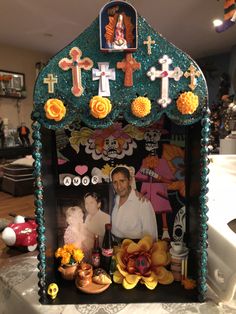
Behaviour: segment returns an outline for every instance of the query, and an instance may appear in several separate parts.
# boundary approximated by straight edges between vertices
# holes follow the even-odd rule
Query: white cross
[[[180,77],[184,74],[183,73],[179,67],[175,67],[174,70],[169,70],[169,65],[172,64],[172,59],[171,59],[166,55],[165,55],[157,61],[161,64],[162,64],[162,70],[156,70],[156,68],[155,67],[151,67],[149,71],[147,72],[147,76],[152,80],[150,81],[155,81],[156,78],[161,78],[162,80],[161,98],[158,99],[158,103],[164,108],[165,108],[171,103],[171,99],[169,97],[169,79],[172,78],[176,81],[179,81]]]
[[[116,79],[115,70],[114,68],[110,69],[109,68],[109,62],[98,62],[98,69],[93,68],[92,71],[92,79],[95,80],[99,80],[99,88],[98,95],[101,96],[110,96],[110,91],[109,80],[114,80]]]
[[[58,81],[57,77],[54,77],[53,74],[47,74],[49,75],[45,78],[44,78],[43,82],[44,84],[48,84],[48,93],[54,93],[54,84],[57,83],[58,83]]]

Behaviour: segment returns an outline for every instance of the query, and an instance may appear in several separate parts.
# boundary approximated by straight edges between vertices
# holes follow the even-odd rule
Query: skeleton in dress
[[[167,219],[166,214],[172,212],[171,205],[168,198],[167,188],[167,184],[173,181],[174,178],[166,160],[157,156],[157,150],[159,147],[159,142],[161,138],[161,131],[155,128],[147,129],[144,135],[145,144],[145,148],[149,155],[143,159],[142,165],[138,172],[137,172],[135,176],[136,180],[142,182],[141,193],[145,195],[151,202],[153,206],[155,212],[162,215],[162,226],[163,228],[162,239],[170,239],[168,230]]]

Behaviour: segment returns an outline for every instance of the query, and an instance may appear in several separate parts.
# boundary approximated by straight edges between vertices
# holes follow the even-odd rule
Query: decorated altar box
[[[53,57],[39,74],[35,85],[33,119],[35,194],[35,210],[38,224],[39,296],[42,303],[65,304],[171,302],[187,302],[204,301],[206,291],[207,259],[207,209],[206,202],[208,165],[207,150],[209,132],[206,82],[200,69],[194,60],[166,40],[143,19],[129,3],[121,1],[111,1],[102,8],[98,18],[72,42]],[[101,246],[106,223],[112,222],[112,232],[126,227],[126,232],[114,238],[126,239],[113,259],[116,265],[112,271],[112,282],[104,292],[95,294],[83,292],[76,282],[62,279],[55,253],[58,247],[72,243],[83,250],[86,262],[91,262],[91,250],[93,246],[93,236],[98,233]],[[122,166],[129,170],[129,191],[133,191],[136,202],[142,201],[149,208],[150,226],[142,227],[143,220],[135,224],[138,219],[133,206],[119,218],[125,222],[117,226],[114,213],[116,206],[114,191],[123,194],[112,180],[117,166]],[[86,206],[86,196],[99,195],[99,214],[95,220]],[[53,302],[47,294],[49,284],[55,282],[59,288],[59,293]],[[143,195],[146,199],[136,200]],[[136,235],[140,223],[140,233]]]

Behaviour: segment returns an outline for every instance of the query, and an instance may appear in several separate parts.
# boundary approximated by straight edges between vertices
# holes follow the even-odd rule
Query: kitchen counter
[[[209,288],[207,298],[207,302],[203,303],[161,303],[127,304],[103,304],[99,305],[95,304],[81,305],[74,304],[72,305],[41,305],[38,300],[38,296],[37,292],[38,288],[37,269],[37,263],[36,252],[32,253],[20,254],[13,256],[12,251],[5,248],[0,257],[0,307],[0,314],[15,314],[18,308],[21,313],[30,314],[42,313],[53,314],[114,314],[116,313],[123,314],[127,313],[144,314],[166,314],[170,313],[179,314],[183,313],[187,314],[189,313],[216,314],[227,313],[229,314],[236,313],[236,303],[232,302],[227,304],[217,304],[217,298]]]

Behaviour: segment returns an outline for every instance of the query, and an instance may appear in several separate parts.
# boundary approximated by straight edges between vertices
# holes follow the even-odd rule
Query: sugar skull
[[[148,271],[150,266],[150,262],[148,260],[146,256],[142,255],[138,257],[135,261],[135,266],[138,272],[142,275],[143,275]]]
[[[52,298],[50,299],[55,299],[58,293],[59,289],[57,284],[55,283],[51,283],[48,287],[47,294],[48,292],[48,295]]]

